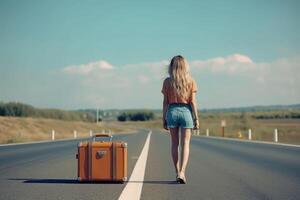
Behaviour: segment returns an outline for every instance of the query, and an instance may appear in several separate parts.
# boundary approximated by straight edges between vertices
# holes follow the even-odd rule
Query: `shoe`
[[[179,183],[179,175],[177,173],[176,178],[176,182]]]
[[[183,175],[183,177],[177,176],[176,179],[177,182],[181,184],[186,184],[186,179]]]
[[[186,184],[186,177],[184,175],[182,178],[182,183],[181,181],[182,184]]]

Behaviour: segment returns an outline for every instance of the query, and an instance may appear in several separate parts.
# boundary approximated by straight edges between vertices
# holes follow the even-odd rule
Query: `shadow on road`
[[[167,180],[146,180],[142,181],[130,181],[130,183],[137,183],[152,184],[179,184],[175,181]]]
[[[14,178],[12,179],[7,179],[10,180],[19,181],[23,181],[23,183],[29,183],[52,184],[122,184],[122,182],[105,181],[97,182],[79,182],[78,180],[74,179],[46,179],[28,178]],[[129,181],[123,183],[135,183],[154,184],[179,184],[175,181],[165,180],[147,180],[143,181]]]
[[[121,182],[106,181],[96,182],[80,182],[76,179],[45,179],[27,178],[16,178],[12,179],[8,179],[8,180],[12,180],[23,181],[23,183],[33,183],[50,184],[120,184]]]

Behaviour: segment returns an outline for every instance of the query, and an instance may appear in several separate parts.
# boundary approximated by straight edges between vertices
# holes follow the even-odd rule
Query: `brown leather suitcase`
[[[120,141],[112,141],[112,136],[104,134],[98,134],[93,137],[93,141],[80,142],[78,146],[78,153],[76,157],[78,160],[78,181],[110,181],[123,182],[127,180],[127,143]],[[100,138],[102,137],[108,137],[111,139],[108,141],[99,140],[101,141],[95,141],[96,138]]]

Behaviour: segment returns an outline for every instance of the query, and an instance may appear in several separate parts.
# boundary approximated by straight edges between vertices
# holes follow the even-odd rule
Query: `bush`
[[[123,113],[117,117],[118,121],[126,121],[127,120],[127,116],[126,113]]]
[[[116,118],[120,121],[129,121],[127,120],[134,121],[146,121],[154,119],[154,113],[150,112],[138,112],[134,113],[123,113]]]
[[[291,111],[279,111],[261,112],[257,112],[252,114],[252,118],[253,117],[256,119],[299,119],[300,117],[300,111],[298,110],[295,110]]]

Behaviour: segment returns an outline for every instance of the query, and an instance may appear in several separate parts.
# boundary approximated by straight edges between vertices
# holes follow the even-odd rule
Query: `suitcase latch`
[[[107,152],[108,151],[97,151],[96,154],[96,158],[98,159],[103,157]]]

